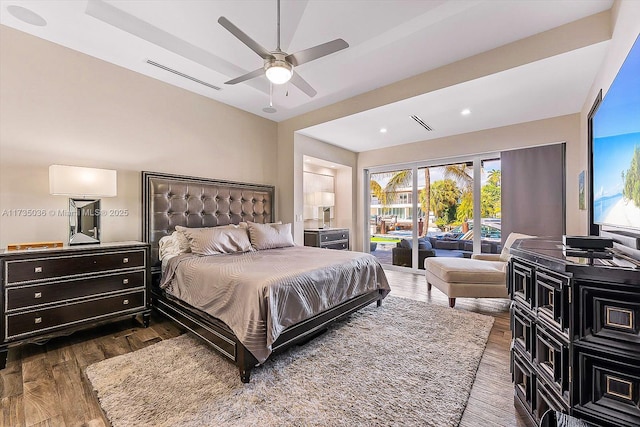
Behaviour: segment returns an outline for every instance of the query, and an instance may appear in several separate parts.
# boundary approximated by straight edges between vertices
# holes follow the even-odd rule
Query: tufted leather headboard
[[[246,221],[262,223],[274,222],[274,194],[275,190],[274,186],[251,184],[142,171],[143,240],[151,244],[151,263],[152,271],[159,271],[160,265],[158,250],[158,243],[161,238],[172,233],[177,225],[188,227],[211,227]]]

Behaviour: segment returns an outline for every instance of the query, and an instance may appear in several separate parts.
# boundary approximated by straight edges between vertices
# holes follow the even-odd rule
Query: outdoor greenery
[[[393,237],[375,236],[371,236],[370,241],[373,242],[393,243],[399,243],[401,239],[397,237]]]
[[[481,190],[481,214],[483,218],[492,218],[499,217],[501,212],[501,171],[497,170],[490,170],[488,180]]]
[[[622,177],[624,182],[623,195],[624,197],[633,201],[636,206],[640,206],[640,146],[635,146],[634,153],[632,158],[630,167],[626,172],[622,171]]]
[[[456,209],[462,193],[455,181],[451,179],[442,179],[444,180],[435,181],[431,186],[430,208],[436,219],[436,225],[439,227],[452,223],[456,218]]]
[[[457,225],[473,218],[473,178],[471,168],[465,163],[443,166],[444,179],[430,183],[430,171],[429,167],[421,169],[425,176],[425,186],[418,193],[419,198],[418,203],[424,217],[428,218],[429,210],[433,212],[435,219],[435,225],[443,229],[447,226]],[[389,179],[384,188],[373,178],[370,182],[371,194],[376,197],[382,206],[382,213],[386,214],[388,206],[396,202],[398,190],[410,187],[413,178],[411,169],[381,174],[381,176]],[[486,184],[482,188],[481,217],[496,217],[500,216],[501,196],[501,172],[497,170],[491,170]],[[423,235],[426,235],[427,227],[423,227]]]

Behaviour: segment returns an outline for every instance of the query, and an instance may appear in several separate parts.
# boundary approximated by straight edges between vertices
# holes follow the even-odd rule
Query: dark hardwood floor
[[[150,327],[145,329],[138,322],[122,321],[64,337],[53,339],[44,345],[29,345],[10,350],[7,367],[0,371],[0,390],[1,406],[0,427],[35,426],[107,426],[98,403],[83,373],[86,366],[101,360],[134,351],[162,340],[177,336],[182,332],[168,320],[153,314]],[[496,319],[474,383],[469,401],[460,425],[464,427],[506,427],[526,425],[513,407],[513,388],[510,381],[509,364],[509,346],[510,340],[508,300],[488,299],[458,299],[455,309],[472,311],[492,316]],[[446,306],[448,302],[446,296],[434,288],[429,294],[426,290],[424,276],[395,271],[386,271],[392,287],[392,295],[424,301]]]

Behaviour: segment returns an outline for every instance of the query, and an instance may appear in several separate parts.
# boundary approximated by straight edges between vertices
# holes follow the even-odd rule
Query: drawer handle
[[[605,306],[606,315],[605,324],[606,326],[610,326],[627,329],[633,330],[634,317],[634,313],[632,310],[619,308],[617,307]]]
[[[631,401],[633,401],[633,386],[632,382],[622,379],[607,375],[605,375],[606,381],[606,393]]]
[[[34,293],[34,298],[37,299],[41,298],[42,297],[42,293],[41,292],[38,292]]]
[[[123,305],[127,305],[129,304],[129,300],[128,299],[124,299],[126,300],[123,300]]]
[[[123,263],[125,263],[125,264],[129,262],[129,260],[126,256],[124,259],[123,257]]]
[[[37,324],[38,324],[42,322],[42,318],[41,317],[37,317],[34,319],[34,323]]]
[[[43,270],[42,267],[35,267],[34,270],[35,273],[42,273]]]
[[[127,284],[129,283],[129,279],[125,278],[126,279],[123,279],[122,283],[126,285]]]

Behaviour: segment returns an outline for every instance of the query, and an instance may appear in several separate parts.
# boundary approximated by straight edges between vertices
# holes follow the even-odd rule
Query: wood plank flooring
[[[53,339],[44,345],[28,345],[10,350],[6,369],[0,370],[0,398],[1,402],[0,427],[39,426],[81,426],[96,427],[109,425],[84,375],[84,369],[89,365],[101,360],[134,351],[157,342],[177,336],[182,332],[170,321],[153,314],[150,327],[145,329],[138,322],[122,321],[68,336]],[[510,381],[509,364],[509,346],[510,340],[508,300],[490,299],[458,299],[455,309],[471,311],[494,316],[495,321],[460,426],[465,427],[509,427],[526,425],[513,406],[513,388]],[[427,292],[423,275],[387,270],[393,296],[432,302],[444,306],[448,304],[446,296],[436,289]]]

